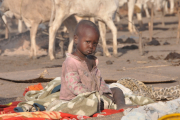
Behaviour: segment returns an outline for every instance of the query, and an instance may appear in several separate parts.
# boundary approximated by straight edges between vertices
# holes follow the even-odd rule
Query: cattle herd
[[[15,17],[19,22],[18,28],[19,32],[22,32],[23,24],[24,22],[26,26],[30,31],[31,46],[30,57],[35,59],[37,55],[36,46],[36,35],[38,28],[39,24],[49,23],[49,56],[51,60],[55,59],[55,38],[57,31],[63,23],[67,29],[69,33],[69,41],[68,52],[71,53],[73,46],[73,35],[75,28],[77,24],[77,16],[81,18],[89,17],[93,19],[98,21],[99,28],[102,41],[104,55],[109,56],[111,55],[107,49],[106,40],[106,24],[112,32],[113,38],[113,55],[117,57],[117,29],[114,23],[114,19],[120,17],[118,16],[119,8],[121,7],[126,3],[128,7],[128,28],[130,32],[137,32],[133,23],[133,17],[134,11],[141,26],[143,26],[142,13],[142,9],[144,9],[147,17],[151,17],[148,10],[153,6],[153,14],[160,10],[162,11],[162,17],[167,13],[172,14],[179,2],[179,0],[1,0],[0,11],[2,19],[6,25],[8,30],[8,25],[6,17],[11,17],[9,18]],[[162,20],[162,24],[164,24],[163,19]],[[62,52],[64,52],[62,48]]]

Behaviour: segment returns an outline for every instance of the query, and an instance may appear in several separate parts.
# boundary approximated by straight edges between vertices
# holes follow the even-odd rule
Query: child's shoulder
[[[65,62],[64,60],[63,64],[70,65],[75,65],[75,62],[73,58],[71,57],[66,57]]]

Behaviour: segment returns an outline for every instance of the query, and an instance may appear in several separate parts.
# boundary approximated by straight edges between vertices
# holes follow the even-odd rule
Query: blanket
[[[13,120],[11,119],[17,120],[28,120],[29,117],[30,118],[32,118],[29,120],[33,119],[31,120],[36,120],[40,118],[43,120],[43,119],[48,120],[58,120],[63,118],[64,119],[72,119],[76,120],[90,118],[86,116],[71,115],[66,113],[57,112],[53,111],[54,112],[40,111],[40,112],[38,111],[36,112],[21,112],[17,113],[5,114],[0,115],[0,120]],[[28,118],[27,119],[25,119],[23,118]]]
[[[12,102],[8,104],[4,105],[0,105],[0,114],[6,114],[11,113],[15,113],[14,109],[18,104],[19,103],[22,101],[14,101],[16,102]]]
[[[135,95],[147,97],[153,99],[154,101],[167,100],[171,100],[176,99],[180,97],[180,87],[179,85],[170,87],[169,88],[167,87],[157,90],[155,90],[152,86],[148,86],[146,85],[142,82],[135,79],[129,78],[123,78],[117,81],[117,83],[119,83],[124,86],[130,89],[133,93]]]
[[[123,116],[122,120],[131,120],[129,119],[133,118],[133,120],[156,120],[161,117],[168,114],[176,113],[180,113],[180,98],[179,98],[177,99],[176,99],[169,101],[164,102],[160,101],[156,103],[149,104],[147,105],[141,106],[138,108],[129,108],[124,111],[125,116]]]
[[[65,101],[59,100],[59,93],[61,85],[61,81],[60,78],[56,78],[48,83],[48,84],[43,90],[37,91],[28,91],[25,95],[26,102],[22,102],[18,104],[18,105],[15,109],[16,112],[28,112],[43,111],[47,110],[48,111],[57,111],[61,112],[66,113],[77,115],[91,116],[92,115],[95,113],[99,113],[100,111],[100,102],[103,101],[104,103],[104,109],[116,109],[116,105],[109,99],[106,97],[102,95],[102,96],[97,92],[89,92],[80,94],[76,97],[70,101]],[[126,94],[125,97],[126,97],[125,100],[130,102],[129,103],[129,104],[138,105],[143,105],[151,103],[155,102],[154,101],[146,97],[138,96],[132,94],[130,95]]]

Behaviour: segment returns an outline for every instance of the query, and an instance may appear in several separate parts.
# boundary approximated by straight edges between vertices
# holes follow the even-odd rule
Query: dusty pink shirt
[[[60,95],[60,99],[65,100],[70,100],[77,96],[79,94],[87,92],[98,91],[101,95],[104,93],[112,93],[108,86],[107,86],[105,82],[102,78],[100,74],[100,72],[97,67],[98,61],[96,58],[96,64],[90,72],[85,61],[82,60],[76,56],[68,53],[66,55],[67,57],[62,66],[61,85]]]

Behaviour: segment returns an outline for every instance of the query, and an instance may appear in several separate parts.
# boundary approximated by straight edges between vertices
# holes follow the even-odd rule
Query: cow
[[[55,41],[54,43],[56,33],[58,29],[66,18],[70,16],[75,15],[82,17],[95,17],[98,21],[100,32],[101,37],[103,45],[103,51],[106,56],[111,56],[111,55],[108,50],[106,45],[105,34],[106,36],[106,31],[105,24],[109,27],[112,32],[113,36],[113,55],[117,57],[117,29],[115,25],[114,24],[113,20],[115,16],[116,12],[120,6],[127,2],[127,0],[81,0],[52,0],[53,2],[53,8],[54,8],[52,13],[50,25],[49,30],[50,34],[49,37],[49,51],[50,59],[54,59],[55,58],[53,52],[54,54]],[[72,51],[73,42],[72,39],[69,43],[69,45],[68,52],[71,53]],[[131,16],[132,16],[133,12],[130,12],[134,10],[134,5],[132,5],[132,7],[133,8],[128,11],[132,14],[127,14]],[[131,4],[135,4],[135,0],[129,0],[128,4],[131,5]],[[132,28],[132,24],[130,22],[130,28]],[[50,45],[54,44],[51,47]]]
[[[36,58],[36,47],[35,49],[36,43],[35,38],[37,30],[38,25],[41,23],[48,22],[50,19],[50,15],[54,16],[53,15],[53,11],[51,15],[51,1],[49,0],[28,0],[24,1],[20,0],[12,1],[14,0],[4,0],[0,8],[1,13],[10,12],[12,12],[15,17],[20,20],[23,20],[26,25],[30,30],[31,46],[31,53],[30,58]],[[88,7],[83,8],[89,10],[89,6],[93,7],[93,5],[95,6],[96,10],[100,10],[99,15],[91,8],[90,11],[83,10],[82,16],[86,16],[95,17],[99,19],[99,23],[101,36],[102,38],[104,51],[107,56],[111,56],[110,55],[107,49],[105,39],[105,29],[104,18],[106,21],[106,25],[108,22],[108,25],[112,31],[113,33],[113,43],[114,43],[113,47],[114,51],[114,55],[117,55],[117,39],[116,41],[117,35],[117,31],[115,26],[112,20],[116,11],[118,7],[119,6],[123,5],[128,0],[116,0],[112,1],[108,0],[107,1],[101,0],[99,0],[100,6],[91,3],[87,6],[88,1],[84,4]],[[64,17],[62,22],[64,21],[69,30],[70,43],[68,49],[69,52],[72,52],[73,38],[73,34],[75,27],[77,23],[72,15],[72,14]],[[51,33],[52,29],[50,29],[49,53],[50,59],[54,59],[54,40],[51,40]],[[103,15],[103,9],[104,11],[106,6],[111,9],[106,9],[105,15]],[[131,6],[131,4],[134,4],[134,0],[129,0],[130,6]],[[79,7],[79,5],[75,4],[74,7],[75,8]],[[69,1],[69,3],[76,3],[75,1]],[[129,28],[133,28],[131,23],[130,23]],[[130,11],[134,10],[133,9],[134,5],[133,5],[131,10]],[[68,1],[66,1],[64,5],[65,6]],[[69,7],[65,8],[62,8],[65,10]],[[57,30],[58,29],[53,33],[55,34]],[[131,12],[131,17],[133,13]],[[91,13],[89,15],[88,11],[89,12]],[[81,13],[78,14],[81,16]],[[131,18],[130,22],[132,20],[133,19]],[[55,28],[59,28],[59,26]],[[64,12],[62,15],[65,14]],[[78,11],[81,12],[81,10]],[[53,19],[52,16],[51,19]]]
[[[9,11],[13,13],[14,16],[18,19],[23,21],[30,30],[31,47],[30,58],[35,58],[37,57],[36,48],[36,35],[39,24],[49,22],[51,17],[52,3],[50,0],[3,0],[2,5],[1,3],[0,10],[1,14],[3,14]],[[77,23],[73,15],[69,17],[67,17],[67,18],[64,22],[64,23],[68,30],[70,39],[73,39],[73,33],[75,29],[75,27]],[[61,50],[63,50],[62,47]],[[49,46],[51,46],[50,44]]]
[[[153,3],[154,7],[154,11],[156,14],[156,11],[163,10],[162,12],[162,16],[163,18],[165,14],[168,13],[172,14],[174,11],[174,0],[169,0],[170,4],[170,11],[167,10],[167,5],[168,1],[166,0],[137,0],[136,4],[134,4],[140,8],[140,9],[144,8],[145,12],[147,17],[150,18],[150,16],[148,10],[148,5],[147,5],[149,1],[149,3]],[[140,25],[143,26],[142,21],[142,17],[141,12],[139,13],[137,13],[137,17],[138,21],[142,24]],[[164,27],[164,22],[162,18],[162,24]]]
[[[8,12],[5,12],[1,18],[4,23],[6,28],[5,39],[8,39],[9,37],[9,32],[11,32],[12,31],[7,21],[7,17],[10,18],[14,18],[14,16],[12,12],[10,11],[6,11]],[[24,31],[25,31],[26,27],[24,24],[25,23],[21,20],[18,20],[18,32],[21,33]]]

